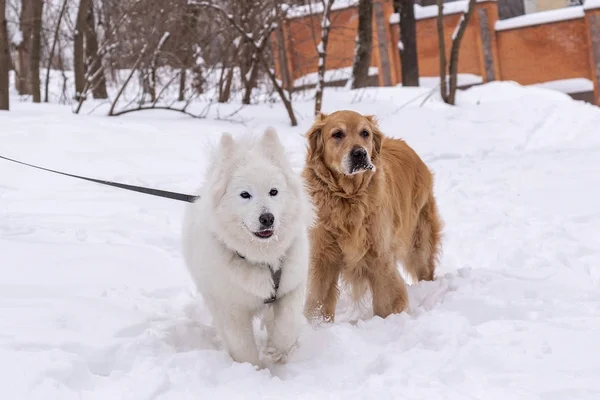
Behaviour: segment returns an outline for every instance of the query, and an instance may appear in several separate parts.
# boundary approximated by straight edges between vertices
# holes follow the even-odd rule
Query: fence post
[[[475,18],[477,30],[477,43],[479,44],[480,60],[480,68],[483,82],[488,82],[501,79],[499,61],[496,42],[496,37],[495,24],[498,19],[498,7],[495,0],[479,0],[475,6]]]
[[[593,82],[594,90],[594,105],[600,105],[600,36],[600,4],[594,4],[589,6],[584,5],[585,15],[585,20],[588,38],[590,63],[590,76]]]
[[[396,49],[396,45],[391,43],[392,39],[390,25],[390,18],[393,13],[393,4],[392,0],[376,0],[373,2],[374,28],[375,38],[374,43],[377,47],[378,74],[379,86],[391,86],[396,84],[395,71],[392,64],[393,58],[390,53],[390,49]]]
[[[294,89],[294,77],[292,73],[293,69],[292,67],[293,63],[291,49],[288,42],[289,40],[288,24],[287,20],[282,20],[279,25],[271,35],[271,39],[276,76],[281,79],[283,88],[290,91]]]

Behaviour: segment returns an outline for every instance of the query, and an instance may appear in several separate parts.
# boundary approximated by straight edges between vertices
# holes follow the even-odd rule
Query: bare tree
[[[85,66],[84,41],[87,18],[87,14],[91,4],[91,0],[80,0],[75,27],[74,42],[74,52],[73,56],[75,83],[75,100],[78,101],[85,100],[85,88],[86,84],[85,79],[86,70]]]
[[[30,67],[32,28],[33,17],[32,10],[33,0],[22,0],[21,5],[20,24],[21,40],[16,47],[18,54],[18,58],[15,67],[17,78],[15,81],[16,87],[21,95],[26,95],[31,94],[31,74]]]
[[[469,0],[467,11],[461,17],[452,36],[452,43],[449,66],[449,86],[446,92],[446,70],[443,19],[443,0],[438,0],[438,38],[440,49],[440,82],[442,90],[441,94],[444,101],[449,104],[454,105],[457,87],[457,82],[459,55],[460,45],[465,31],[473,12],[476,0]],[[442,58],[445,61],[442,63]]]
[[[352,78],[351,88],[355,89],[367,86],[369,75],[369,68],[371,63],[372,43],[372,25],[373,5],[372,0],[360,0],[358,6],[358,31],[355,50],[355,54],[352,71]]]
[[[84,39],[85,37],[85,42],[86,64],[89,68],[89,75],[92,80],[90,83],[94,99],[104,99],[108,98],[105,78],[102,63],[102,55],[99,51],[98,38],[97,38],[95,18],[93,3],[89,1],[86,19]]]
[[[437,22],[437,30],[439,46],[439,62],[440,84],[440,90],[441,96],[444,102],[447,102],[448,93],[447,88],[446,74],[447,64],[446,54],[445,37],[443,21],[444,17],[443,6],[444,0],[437,0],[438,9]]]
[[[331,14],[331,10],[334,0],[321,0],[323,11],[320,27],[321,29],[321,40],[317,46],[318,61],[317,76],[317,82],[315,98],[315,116],[321,111],[322,105],[323,94],[325,83],[324,77],[326,69],[326,63],[327,47],[329,38],[329,34],[331,26],[330,16]]]
[[[227,22],[230,27],[240,34],[241,40],[247,44],[253,51],[258,61],[267,75],[274,89],[279,96],[285,108],[290,120],[292,126],[297,126],[297,120],[292,106],[291,97],[286,93],[271,67],[270,60],[265,53],[266,47],[262,42],[269,39],[271,34],[277,27],[277,22],[281,16],[282,8],[277,6],[271,8],[271,12],[266,15],[266,19],[260,27],[265,32],[258,35],[254,35],[246,30],[235,18],[235,17],[219,4],[207,1],[196,1],[190,0],[190,4],[206,9],[213,10],[222,18],[223,22]],[[257,36],[259,41],[254,41]]]
[[[182,27],[183,32],[182,36],[183,40],[182,49],[183,56],[181,62],[179,77],[179,88],[178,101],[185,101],[185,93],[187,78],[187,69],[194,66],[191,65],[194,57],[193,43],[190,37],[194,31],[193,27],[197,19],[196,9],[187,5],[186,6],[184,11]]]
[[[49,91],[50,71],[52,64],[57,45],[59,41],[59,37],[61,24],[66,11],[67,7],[68,0],[63,0],[56,23],[54,31],[52,43],[48,59],[46,71],[44,102],[48,103],[49,99]]]
[[[419,86],[419,79],[418,56],[417,46],[416,23],[414,11],[414,0],[395,0],[394,3],[396,10],[400,16],[400,40],[398,47],[400,55],[402,70],[402,86]]]
[[[9,110],[9,74],[10,64],[9,51],[7,27],[6,14],[6,0],[0,0],[0,110]]]
[[[31,38],[30,68],[31,86],[31,90],[33,97],[33,103],[41,103],[40,64],[41,40],[42,22],[43,0],[31,0],[32,21]]]

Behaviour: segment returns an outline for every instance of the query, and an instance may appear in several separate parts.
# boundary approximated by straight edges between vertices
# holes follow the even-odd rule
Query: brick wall
[[[512,80],[524,85],[571,78],[588,78],[594,83],[595,101],[599,106],[600,50],[600,9],[587,9],[576,7],[549,12],[557,14],[535,14],[553,22],[531,19],[531,15],[498,21],[497,3],[492,0],[479,0],[477,4],[462,41],[459,58],[459,73],[468,73],[481,76],[484,82],[492,80]],[[291,82],[307,74],[316,72],[317,66],[316,46],[320,40],[320,14],[290,18],[283,24],[279,34],[275,33],[272,40],[276,62],[276,70],[279,77]],[[397,46],[399,39],[399,23],[393,16],[392,0],[374,0],[373,38],[373,55],[371,65],[378,68],[378,81],[380,85],[395,85],[401,82],[401,65]],[[327,71],[352,66],[358,20],[356,6],[333,10],[331,20],[332,25],[326,65]],[[423,8],[417,15],[417,40],[420,77],[439,77],[439,67],[436,8]],[[447,53],[450,52],[451,36],[461,15],[460,8],[447,6],[444,21]],[[285,51],[278,52],[278,43],[285,43]],[[287,76],[282,67],[287,59]]]

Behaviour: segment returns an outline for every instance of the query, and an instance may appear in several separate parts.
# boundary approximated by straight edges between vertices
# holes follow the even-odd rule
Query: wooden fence
[[[510,80],[525,85],[567,80],[589,83],[589,91],[593,91],[593,103],[599,106],[600,54],[600,1],[587,0],[587,5],[542,12],[499,21],[497,5],[494,0],[478,0],[462,42],[459,60],[459,73],[479,76],[482,83],[497,80]],[[310,85],[316,74],[318,59],[316,49],[320,36],[320,12],[305,7],[294,10],[272,37],[276,72],[286,87]],[[399,54],[399,20],[393,9],[393,0],[374,0],[372,72],[374,83],[384,87],[401,84],[401,66]],[[356,2],[349,0],[337,0],[331,15],[331,30],[326,65],[330,81],[348,79],[353,60],[358,20]],[[436,19],[438,6],[416,7],[418,57],[420,77],[439,77],[439,57]],[[465,0],[445,4],[444,21],[447,51],[450,51],[451,36],[465,7]]]

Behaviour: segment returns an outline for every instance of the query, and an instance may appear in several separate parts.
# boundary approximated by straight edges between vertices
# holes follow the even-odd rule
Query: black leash
[[[126,184],[115,182],[92,178],[71,174],[46,168],[34,165],[6,157],[0,155],[0,159],[1,159],[37,169],[61,175],[83,180],[108,186],[115,187],[127,190],[175,200],[192,203],[200,197],[198,196],[190,195],[162,190]]]

